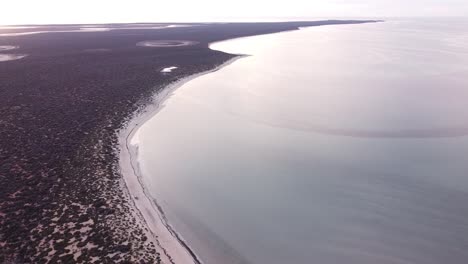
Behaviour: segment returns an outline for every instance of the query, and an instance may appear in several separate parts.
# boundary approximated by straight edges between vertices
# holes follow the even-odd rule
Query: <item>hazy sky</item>
[[[346,17],[421,16],[465,16],[468,12],[468,0],[225,0],[170,0],[164,1],[156,0],[37,0],[0,0],[0,24],[56,23],[79,23],[169,21],[208,21],[233,20],[237,18],[300,17]]]

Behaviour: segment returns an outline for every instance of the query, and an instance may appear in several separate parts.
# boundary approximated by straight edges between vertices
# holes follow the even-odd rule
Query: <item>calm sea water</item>
[[[214,44],[212,48],[228,52],[253,55],[239,60],[217,72],[193,80],[176,91],[162,110],[142,127],[138,133],[141,164],[146,183],[167,212],[171,222],[206,264],[235,263],[274,264],[295,263],[299,264],[434,263],[467,264],[468,257],[468,20],[415,20],[407,19],[374,24],[314,27],[298,31],[240,39]]]

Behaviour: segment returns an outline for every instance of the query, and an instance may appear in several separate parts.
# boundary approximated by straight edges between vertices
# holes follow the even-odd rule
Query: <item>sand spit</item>
[[[24,54],[0,54],[0,62],[3,62],[17,60],[22,59],[28,56]]]
[[[148,40],[146,41],[139,42],[135,45],[142,47],[162,48],[169,47],[191,46],[197,44],[200,42],[185,40]]]
[[[9,26],[0,26],[0,29],[26,29],[37,28],[37,26],[19,26],[11,25]]]
[[[3,45],[1,46],[0,47],[0,62],[10,61],[17,60],[27,57],[29,55],[23,54],[15,54],[1,53],[3,52],[18,49],[19,47],[20,46],[7,45]]]
[[[163,209],[151,195],[146,188],[138,161],[138,138],[137,133],[139,128],[148,120],[158,113],[164,105],[164,103],[173,93],[177,89],[186,83],[200,76],[214,72],[232,63],[243,56],[238,56],[217,67],[214,69],[184,78],[170,85],[159,92],[154,96],[153,103],[142,112],[137,114],[121,132],[119,138],[120,152],[119,159],[120,171],[126,184],[126,187],[132,199],[131,204],[133,204],[139,213],[139,218],[146,222],[151,234],[150,236],[159,248],[159,252],[162,252],[161,259],[167,263],[193,263],[197,264],[202,263],[201,259],[193,252],[180,234],[176,232],[169,222],[164,213]]]
[[[6,45],[2,46],[0,46],[0,52],[11,50],[20,48],[18,46]]]
[[[0,37],[13,36],[18,36],[31,35],[49,33],[76,33],[97,32],[104,32],[118,30],[141,30],[156,29],[160,29],[180,27],[189,27],[192,25],[172,25],[150,26],[137,26],[115,27],[105,27],[93,25],[82,26],[78,29],[60,30],[42,30],[36,31],[16,32],[0,33]],[[7,29],[16,29],[15,27],[11,28],[4,28]],[[18,28],[19,30],[23,28]]]
[[[18,36],[31,35],[49,33],[71,33],[78,32],[76,33],[85,32],[102,32],[109,31],[112,29],[108,28],[79,28],[81,29],[73,30],[50,30],[38,31],[22,32],[2,33],[1,32],[0,37],[11,36]]]

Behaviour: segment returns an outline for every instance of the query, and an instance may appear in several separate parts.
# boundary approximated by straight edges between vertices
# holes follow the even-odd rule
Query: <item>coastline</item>
[[[181,235],[175,231],[166,217],[162,207],[158,203],[156,198],[151,196],[143,182],[143,178],[138,161],[138,141],[133,141],[140,127],[153,117],[164,107],[164,103],[176,90],[192,80],[207,74],[215,72],[249,55],[236,54],[232,54],[234,57],[210,70],[182,78],[171,84],[163,88],[153,96],[152,102],[141,111],[137,112],[129,121],[118,133],[119,144],[118,148],[119,162],[119,171],[123,179],[122,186],[126,193],[130,205],[134,208],[133,212],[135,219],[139,219],[148,229],[146,230],[147,235],[159,249],[161,260],[165,263],[186,263],[203,264],[202,260],[192,250]]]
[[[149,26],[144,30],[131,29],[88,32],[74,32],[79,28],[93,25],[36,25],[34,31],[74,31],[66,33],[24,35],[0,39],[0,46],[22,47],[18,51],[29,56],[20,60],[1,62],[0,78],[3,82],[4,95],[0,98],[3,108],[0,122],[4,136],[0,140],[2,145],[0,175],[3,184],[0,193],[0,261],[27,263],[52,262],[114,263],[118,262],[149,263],[171,262],[161,249],[157,249],[141,215],[133,204],[119,167],[119,138],[133,118],[139,118],[150,109],[151,101],[156,93],[185,77],[214,68],[233,58],[232,52],[213,52],[207,44],[242,37],[262,35],[294,30],[303,26],[368,23],[373,21],[339,20],[263,23],[205,23],[194,32],[190,27],[167,28],[163,30],[148,28],[175,23],[115,24],[101,25],[113,28]],[[184,40],[188,38],[200,44],[189,47],[164,49],[138,47],[136,43],[151,40]],[[162,74],[157,71],[174,64],[182,69],[170,74]],[[22,25],[21,30],[3,28],[0,33],[20,33],[30,31]]]
[[[165,214],[164,209],[158,202],[156,198],[149,193],[144,183],[143,177],[138,159],[138,148],[139,144],[137,136],[137,132],[145,123],[156,115],[164,106],[164,102],[170,98],[176,90],[191,81],[199,77],[218,71],[240,59],[250,56],[246,54],[228,53],[234,57],[210,70],[205,71],[185,77],[181,78],[170,84],[162,88],[153,95],[150,103],[141,109],[137,110],[134,114],[118,133],[118,142],[119,172],[123,179],[122,188],[126,194],[129,204],[133,209],[132,213],[135,219],[139,219],[142,225],[146,227],[146,235],[155,245],[161,254],[160,257],[163,263],[170,263],[175,264],[184,263],[203,264],[203,260],[199,257],[185,240],[181,234],[176,231],[167,218]],[[208,46],[210,50],[225,52],[225,51],[213,49],[212,46],[221,42],[254,37],[259,35],[253,36],[243,36],[230,39],[210,42]],[[283,31],[281,33],[296,31],[306,27],[299,27],[294,29]],[[280,32],[260,34],[263,35],[276,34]]]

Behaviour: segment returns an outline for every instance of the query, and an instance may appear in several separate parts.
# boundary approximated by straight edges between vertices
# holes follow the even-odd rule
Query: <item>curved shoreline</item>
[[[138,142],[132,142],[140,127],[158,113],[162,108],[165,101],[170,98],[174,91],[190,81],[201,76],[215,72],[248,55],[232,54],[236,56],[213,69],[183,78],[163,88],[154,95],[153,102],[140,112],[136,113],[124,127],[119,132],[119,170],[123,180],[123,187],[129,195],[129,204],[134,207],[136,213],[135,218],[140,219],[149,230],[146,231],[148,235],[159,249],[163,262],[176,264],[183,263],[203,264],[202,260],[196,254],[180,234],[176,232],[167,219],[163,209],[158,203],[156,198],[151,195],[144,184],[138,160]]]
[[[162,109],[164,102],[171,97],[174,91],[192,80],[204,75],[215,72],[229,65],[239,59],[250,56],[245,54],[239,54],[217,50],[226,53],[233,55],[234,57],[210,70],[202,72],[182,78],[156,92],[153,96],[152,102],[136,113],[130,118],[128,123],[119,131],[119,145],[118,149],[119,161],[119,168],[123,181],[123,188],[129,195],[129,203],[134,209],[135,218],[140,220],[144,226],[148,227],[147,235],[158,248],[162,262],[163,263],[179,264],[184,263],[203,264],[202,260],[194,251],[180,233],[178,233],[168,220],[162,207],[158,202],[156,198],[149,193],[144,183],[142,174],[138,160],[138,148],[139,142],[136,136],[139,129]],[[255,37],[259,35],[251,35],[252,36],[242,36],[224,40],[209,42],[209,49],[216,50],[211,48],[216,43],[238,39]],[[314,26],[305,26],[287,30],[281,31],[282,33]],[[273,32],[260,35],[266,35],[280,33],[280,32]]]

